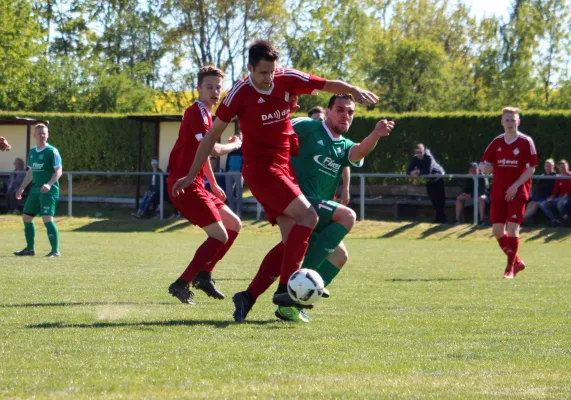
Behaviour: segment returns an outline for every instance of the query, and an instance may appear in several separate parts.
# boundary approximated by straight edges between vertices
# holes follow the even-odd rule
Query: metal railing
[[[164,177],[169,175],[167,172],[120,172],[98,171],[66,171],[62,174],[67,175],[68,190],[67,192],[68,214],[69,218],[73,216],[73,175],[110,176],[114,175],[123,176],[150,176],[154,175],[159,176],[159,219],[164,220]],[[365,220],[365,208],[366,200],[365,191],[367,178],[400,178],[411,179],[410,175],[402,174],[378,173],[354,173],[351,178],[359,178],[359,220]],[[473,193],[478,193],[480,179],[492,177],[487,175],[459,174],[446,174],[444,175],[423,175],[419,177],[425,179],[434,178],[457,179],[473,179]],[[571,176],[539,176],[533,175],[532,180],[540,180],[571,179]],[[478,224],[479,209],[479,204],[474,195],[473,214],[473,224]],[[242,176],[237,172],[216,172],[215,176]],[[262,208],[259,202],[256,201],[256,209],[257,219],[261,219]],[[0,175],[7,175],[15,173],[25,173],[25,171],[20,172],[12,171],[0,171]]]

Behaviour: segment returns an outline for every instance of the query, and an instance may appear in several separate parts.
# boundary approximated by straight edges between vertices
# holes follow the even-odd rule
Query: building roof
[[[49,121],[39,120],[31,118],[17,117],[0,117],[0,125],[35,125],[41,123],[48,125],[49,125]]]

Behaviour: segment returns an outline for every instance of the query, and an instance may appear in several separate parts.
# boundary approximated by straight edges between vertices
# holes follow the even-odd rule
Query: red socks
[[[226,254],[230,248],[233,244],[238,235],[238,232],[231,230],[226,230],[228,236],[228,240],[219,252],[211,263],[205,266],[203,270],[211,273],[216,265]]]
[[[280,279],[279,284],[287,284],[288,281],[291,275],[300,268],[303,258],[307,250],[309,238],[313,229],[302,225],[296,224],[292,229],[285,243],[283,260],[281,268]]]
[[[263,260],[261,265],[256,275],[250,284],[247,290],[252,296],[254,300],[255,300],[270,287],[273,283],[280,275],[281,265],[283,258],[285,245],[281,242],[269,251]]]
[[[208,237],[206,241],[198,248],[192,260],[180,278],[184,281],[190,283],[197,273],[208,268],[210,264],[214,262],[219,251],[221,251],[226,244],[215,238]]]
[[[505,254],[508,258],[508,265],[513,267],[513,263],[521,261],[517,254],[519,247],[519,237],[508,237],[506,234],[499,239],[497,239],[500,247]]]

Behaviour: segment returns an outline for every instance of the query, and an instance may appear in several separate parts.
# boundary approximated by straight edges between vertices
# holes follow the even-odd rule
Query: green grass
[[[198,293],[196,306],[181,305],[166,293],[167,286],[178,276],[203,238],[202,232],[179,222],[77,219],[61,218],[62,259],[14,258],[10,253],[23,247],[21,223],[17,217],[0,217],[0,397],[7,398],[379,398],[571,398],[571,293],[571,252],[566,231],[528,231],[520,250],[529,267],[513,281],[502,280],[504,257],[487,230],[405,223],[400,224],[370,223],[357,224],[354,237],[346,240],[352,259],[330,288],[333,297],[321,301],[311,313],[312,323],[300,326],[276,321],[269,292],[261,297],[249,316],[249,323],[239,325],[232,323],[232,300],[214,301]],[[249,223],[229,254],[216,270],[217,285],[229,296],[247,286],[265,252],[277,241],[276,230],[262,223]],[[38,222],[37,247],[40,256],[49,251],[45,231]]]

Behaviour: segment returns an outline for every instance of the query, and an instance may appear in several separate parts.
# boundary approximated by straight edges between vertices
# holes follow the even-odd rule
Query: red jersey
[[[511,185],[516,182],[527,168],[538,166],[537,154],[533,140],[528,136],[518,132],[516,138],[508,143],[504,134],[497,136],[490,144],[487,148],[480,162],[487,162],[493,164],[493,182],[491,195],[491,199],[504,199],[506,192]],[[522,197],[527,200],[529,196],[531,185],[531,178],[518,188],[516,197]]]
[[[206,106],[201,101],[196,101],[192,106],[186,109],[180,126],[178,138],[170,154],[169,163],[170,172],[169,177],[172,179],[178,179],[183,177],[188,174],[194,160],[199,144],[212,125],[212,115]],[[194,182],[204,187],[204,179],[202,169],[198,173]]]
[[[566,195],[571,196],[571,179],[557,179],[554,184],[553,191],[551,195],[553,197],[562,197]],[[564,176],[571,176],[571,173],[569,173]]]
[[[225,97],[216,112],[216,116],[225,122],[230,122],[234,116],[238,117],[243,136],[243,155],[245,164],[259,161],[267,163],[289,164],[290,148],[290,136],[295,134],[289,119],[290,110],[289,101],[290,95],[310,94],[315,91],[322,89],[327,80],[292,69],[279,68],[275,71],[274,80],[271,87],[267,92],[257,89],[249,76],[238,81]]]

